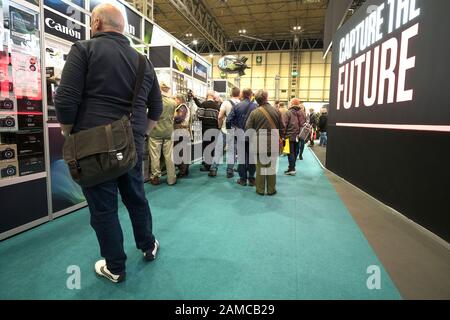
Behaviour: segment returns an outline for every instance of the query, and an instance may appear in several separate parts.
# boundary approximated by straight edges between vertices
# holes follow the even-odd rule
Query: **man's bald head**
[[[114,32],[123,33],[125,23],[124,18],[120,10],[115,6],[106,2],[95,7],[92,12],[91,19],[91,26],[92,36],[99,32]]]

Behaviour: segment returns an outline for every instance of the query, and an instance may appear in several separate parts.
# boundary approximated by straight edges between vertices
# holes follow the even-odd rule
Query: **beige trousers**
[[[175,167],[173,159],[173,140],[164,140],[149,138],[149,150],[151,165],[151,177],[161,177],[161,167],[160,163],[161,159],[161,151],[163,155],[165,160],[167,174],[167,183],[171,185],[176,183],[176,176]]]

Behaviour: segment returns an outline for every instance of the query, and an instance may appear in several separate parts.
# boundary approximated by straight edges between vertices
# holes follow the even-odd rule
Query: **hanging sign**
[[[195,79],[197,79],[203,82],[207,82],[207,67],[197,61],[194,60],[194,70],[193,68],[194,73],[193,75]]]
[[[123,4],[118,1],[114,0],[90,0],[90,12],[98,5],[104,3],[110,3],[114,5],[121,10],[122,14],[125,19],[125,32],[128,34],[140,39],[142,39],[142,32],[141,23],[142,19],[139,15],[129,8]]]
[[[73,42],[85,39],[86,32],[86,28],[83,26],[54,13],[48,10],[44,10],[44,14],[45,18],[44,20],[45,24],[45,32],[68,41]]]
[[[76,20],[82,23],[85,23],[86,19],[85,14],[64,2],[60,0],[44,0],[44,5],[59,12],[60,13],[66,16]],[[78,1],[78,3],[74,2],[79,6],[84,7],[84,1]]]
[[[190,76],[192,76],[192,69],[193,59],[181,51],[175,48],[173,48],[173,56],[172,67],[177,70]]]

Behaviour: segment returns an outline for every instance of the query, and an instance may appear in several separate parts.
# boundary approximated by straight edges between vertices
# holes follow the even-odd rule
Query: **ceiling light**
[[[198,42],[197,40],[193,40],[192,42],[195,46],[196,44],[197,46]]]
[[[212,53],[208,56],[211,58],[213,58],[214,57]]]

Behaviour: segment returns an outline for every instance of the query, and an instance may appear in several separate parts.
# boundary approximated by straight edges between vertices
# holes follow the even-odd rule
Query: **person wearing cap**
[[[172,185],[176,184],[176,176],[175,167],[173,159],[173,146],[172,135],[174,128],[174,115],[177,105],[174,99],[170,98],[170,87],[165,82],[161,82],[160,86],[163,103],[163,111],[155,128],[150,132],[149,141],[149,149],[151,165],[151,174],[150,183],[153,185],[157,185],[161,184],[160,178],[162,174],[161,169],[161,154],[163,155],[165,162],[167,173],[167,181],[168,185]]]

